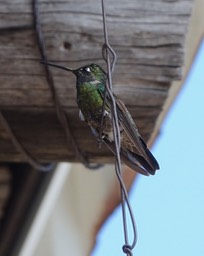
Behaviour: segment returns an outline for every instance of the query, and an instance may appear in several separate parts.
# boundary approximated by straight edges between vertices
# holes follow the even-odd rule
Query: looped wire
[[[36,169],[42,171],[50,171],[54,168],[55,164],[42,164],[37,161],[26,149],[20,141],[19,141],[14,132],[10,126],[2,111],[0,111],[0,118],[1,122],[3,125],[5,129],[9,135],[11,139],[13,144],[16,148],[24,157],[28,163]]]
[[[102,54],[103,58],[106,62],[106,64],[108,60],[107,51],[109,51],[109,57],[113,58],[112,59],[111,63],[110,64],[111,68],[111,72],[113,73],[117,59],[117,56],[115,52],[109,43],[104,43],[102,49]]]
[[[111,72],[112,73],[113,73],[117,59],[117,56],[115,52],[111,46],[108,42],[107,38],[106,38],[102,48],[102,55],[104,60],[106,61],[107,65],[111,65],[110,66]],[[102,115],[100,127],[98,141],[99,148],[101,148],[101,144],[103,140],[102,137],[103,126],[104,120],[104,114],[106,101],[107,93],[107,87],[106,85],[104,93],[104,97],[102,109]],[[107,29],[105,25],[104,28],[104,34],[107,35]],[[112,84],[113,83],[109,84],[111,87],[111,91],[112,89]],[[111,61],[110,61],[110,57],[111,57]]]
[[[128,256],[132,256],[133,255],[132,251],[132,247],[129,247],[131,246],[124,244],[126,245],[123,245],[122,249],[124,253],[128,255]]]
[[[2,124],[9,135],[11,139],[13,144],[16,148],[24,157],[28,163],[36,169],[42,171],[49,171],[53,169],[55,165],[56,164],[43,164],[39,163],[35,157],[30,154],[21,142],[20,142],[12,128],[11,128],[9,123],[4,115],[2,111],[0,111],[0,119]]]
[[[121,168],[120,149],[121,144],[120,135],[120,129],[119,125],[115,99],[112,90],[112,74],[116,61],[116,54],[113,49],[110,45],[108,41],[108,35],[106,21],[106,13],[104,1],[105,0],[101,0],[102,6],[103,24],[104,34],[104,38],[105,42],[102,51],[102,55],[107,65],[107,78],[104,96],[103,109],[103,113],[104,111],[107,98],[107,94],[111,102],[111,110],[112,118],[113,134],[114,138],[116,155],[115,168],[117,177],[120,185],[121,193],[122,214],[123,218],[123,224],[125,243],[123,247],[123,252],[127,254],[128,256],[132,256],[132,250],[135,246],[137,241],[137,236],[136,225],[133,212],[128,198],[128,194],[125,185],[123,181]],[[128,238],[127,224],[126,213],[126,205],[130,216],[133,232],[133,240],[132,245],[129,245]],[[99,139],[102,139],[103,121],[104,121],[103,114],[100,127]],[[113,57],[111,62],[110,57]]]
[[[70,128],[68,118],[66,114],[63,110],[61,106],[60,101],[55,89],[53,77],[48,66],[46,64],[45,67],[46,76],[48,84],[48,85],[52,94],[53,99],[55,106],[57,116],[61,124],[65,131],[67,144],[69,145],[70,144],[69,139],[70,138],[73,147],[76,155],[79,159],[84,165],[86,167],[90,169],[97,169],[101,167],[103,165],[99,164],[89,163],[78,147],[75,138],[74,138]],[[37,35],[38,45],[41,56],[41,58],[45,61],[47,61],[47,58],[45,48],[44,39],[42,31],[40,15],[38,5],[38,0],[33,0],[33,4],[34,22]]]

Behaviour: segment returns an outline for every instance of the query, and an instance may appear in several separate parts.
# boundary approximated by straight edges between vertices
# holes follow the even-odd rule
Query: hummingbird
[[[103,117],[102,139],[112,152],[116,155],[114,140],[112,122],[111,101],[108,95],[105,96],[105,90],[107,75],[103,69],[99,65],[95,64],[86,65],[77,69],[73,69],[53,63],[44,61],[40,63],[59,68],[73,73],[76,77],[77,101],[79,109],[79,116],[81,120],[86,122],[90,127],[93,134],[98,138],[99,138],[101,124],[101,120]],[[138,129],[130,113],[123,102],[114,94],[118,116],[121,142],[120,154],[122,162],[123,162],[132,169],[139,173],[147,176],[152,175],[159,169],[159,165],[157,161],[150,151],[139,133]],[[105,105],[103,105],[104,97],[106,97]]]

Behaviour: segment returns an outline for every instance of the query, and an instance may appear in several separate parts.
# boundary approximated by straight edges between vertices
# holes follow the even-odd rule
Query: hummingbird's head
[[[48,65],[62,69],[73,73],[77,78],[77,85],[83,84],[84,82],[99,81],[104,81],[106,77],[106,74],[102,68],[98,65],[93,63],[93,64],[88,65],[81,67],[77,69],[72,69],[56,64],[44,61],[39,62],[46,65]]]
[[[103,81],[105,80],[106,76],[106,74],[102,68],[98,65],[93,63],[94,64],[87,65],[73,71],[77,78],[77,84],[79,84],[79,85],[85,82],[98,81],[102,82]]]

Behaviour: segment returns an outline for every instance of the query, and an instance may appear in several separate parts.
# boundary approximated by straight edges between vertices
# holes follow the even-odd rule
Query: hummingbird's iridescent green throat
[[[102,116],[103,113],[103,131],[102,136],[103,140],[113,153],[115,154],[115,149],[112,124],[111,106],[111,102],[107,94],[106,100],[105,111],[102,111],[106,79],[106,74],[100,66],[96,64],[92,64],[81,67],[77,69],[72,69],[53,63],[41,61],[41,63],[62,69],[73,73],[76,77],[77,99],[77,103],[80,109],[79,114],[81,120],[86,122],[90,127],[93,134],[99,138],[99,134]],[[132,169],[144,175],[155,174],[156,169],[159,169],[159,165],[157,161],[151,153],[140,135],[136,126],[136,125],[129,112],[122,101],[114,95],[115,98],[121,136],[121,147],[120,152],[122,161]]]

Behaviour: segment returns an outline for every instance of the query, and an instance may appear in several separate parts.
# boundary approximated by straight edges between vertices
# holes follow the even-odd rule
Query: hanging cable
[[[22,154],[27,162],[35,169],[42,171],[48,171],[52,170],[55,166],[55,164],[43,164],[39,163],[35,157],[30,154],[19,140],[14,132],[10,126],[9,122],[7,120],[2,111],[0,111],[0,118],[1,122],[9,136],[13,144],[18,151],[18,152]]]
[[[58,96],[55,89],[53,77],[48,66],[46,64],[45,67],[46,78],[52,95],[57,116],[65,132],[67,145],[71,145],[69,139],[71,139],[71,142],[74,150],[77,157],[84,165],[86,167],[90,169],[97,169],[101,167],[103,165],[99,164],[89,163],[87,159],[83,154],[79,148],[73,135],[70,127],[68,118],[66,114],[63,110]],[[39,4],[38,0],[33,0],[33,5],[34,21],[37,37],[38,44],[41,57],[43,61],[47,61],[47,57],[45,47],[44,39],[42,31],[41,20],[39,9]]]
[[[124,253],[128,256],[133,255],[132,251],[136,244],[137,240],[137,236],[136,225],[133,212],[128,198],[128,194],[125,185],[123,181],[121,168],[120,149],[121,144],[120,137],[120,129],[119,125],[117,112],[115,99],[112,90],[112,74],[116,61],[116,54],[113,49],[110,45],[108,39],[108,34],[106,20],[106,10],[104,0],[101,0],[102,6],[103,27],[104,33],[104,40],[105,42],[102,51],[103,58],[105,59],[107,66],[107,78],[105,92],[103,107],[103,113],[104,111],[106,102],[106,98],[107,94],[111,100],[111,111],[112,119],[113,133],[115,145],[116,154],[115,169],[117,177],[119,181],[121,193],[121,199],[122,209],[123,223],[124,237],[125,243],[122,248]],[[128,210],[131,221],[133,232],[133,240],[132,244],[129,244],[128,233],[126,213],[126,205]],[[99,135],[99,141],[102,140],[103,117],[102,118]]]

